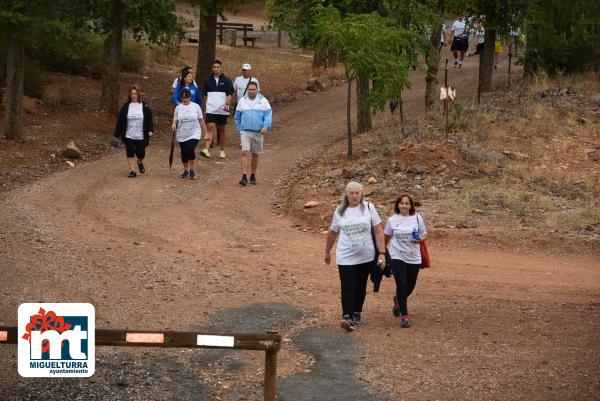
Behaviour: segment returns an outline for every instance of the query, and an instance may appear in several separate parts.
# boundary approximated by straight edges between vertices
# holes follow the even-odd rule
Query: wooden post
[[[276,401],[276,381],[277,359],[277,350],[270,350],[265,352],[265,368],[264,391],[264,401]]]
[[[277,34],[277,40],[278,48],[281,48],[281,40],[282,38],[281,31],[278,31]]]
[[[446,141],[448,141],[448,112],[449,114],[448,106],[448,102],[449,100],[448,95],[444,100],[444,104],[445,126],[445,133]],[[445,63],[445,72],[444,85],[446,89],[447,92],[448,90],[448,58],[446,58]]]
[[[479,53],[478,73],[478,78],[477,97],[477,101],[479,105],[481,101],[481,96],[482,76],[482,58],[483,54],[482,53],[486,51],[484,45],[484,48],[480,54]]]
[[[222,45],[223,43],[223,33],[224,35],[223,28],[223,24],[221,23],[219,23],[219,44]]]
[[[404,128],[404,124],[403,105],[402,95],[400,92],[399,103],[399,109],[401,125],[401,132],[403,138],[405,134]]]
[[[511,81],[511,73],[512,55],[512,43],[509,43],[508,63],[508,86],[510,89]]]
[[[351,116],[351,96],[352,90],[351,79],[346,73],[346,77],[348,81],[347,105],[347,159],[351,161],[353,152],[352,147],[352,139]]]

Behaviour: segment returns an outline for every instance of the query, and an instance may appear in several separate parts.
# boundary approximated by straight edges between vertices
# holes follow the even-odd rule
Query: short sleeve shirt
[[[457,20],[453,22],[452,27],[452,33],[453,31],[455,37],[458,37],[463,35],[465,31],[465,23],[464,21],[462,22]]]
[[[242,76],[237,76],[234,82],[234,89],[236,92],[238,99],[241,99],[244,95],[244,91],[245,93],[249,81],[255,82],[258,87],[259,92],[260,90],[260,85],[258,80],[254,77],[245,78]]]
[[[381,223],[381,219],[373,205],[364,201],[362,209],[360,206],[347,208],[343,216],[340,216],[337,209],[334,213],[330,228],[332,231],[339,232],[339,236],[336,249],[336,263],[339,265],[356,265],[369,262],[374,260],[375,249],[371,233],[371,227]]]
[[[420,215],[403,216],[399,214],[395,214],[389,218],[384,230],[384,234],[392,237],[391,245],[388,250],[392,259],[400,260],[410,264],[420,264],[421,260],[420,247],[419,243],[412,242],[412,234],[414,229],[418,230],[420,237],[427,234],[423,219]]]
[[[179,142],[184,142],[191,139],[201,140],[201,127],[199,121],[199,119],[203,118],[202,111],[199,105],[191,101],[188,105],[180,104],[176,107],[174,114],[174,119],[177,123],[176,140]]]
[[[144,139],[143,126],[143,122],[144,118],[143,113],[143,107],[142,103],[135,103],[131,102],[133,103],[129,103],[127,117],[127,124],[125,137],[136,140],[140,140]]]

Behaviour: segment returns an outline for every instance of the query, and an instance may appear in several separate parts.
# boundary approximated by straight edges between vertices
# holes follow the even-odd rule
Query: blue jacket
[[[256,102],[252,105],[250,104],[248,95],[246,95],[239,100],[235,113],[235,121],[237,132],[246,131],[258,132],[264,128],[271,129],[272,125],[272,109],[267,99],[262,94],[258,93],[256,96]]]
[[[191,93],[191,101],[198,104],[200,106],[202,106],[202,95],[198,87],[193,83],[188,87]],[[176,105],[183,102],[180,95],[182,90],[186,88],[186,84],[179,84],[175,89],[170,99],[173,104]]]

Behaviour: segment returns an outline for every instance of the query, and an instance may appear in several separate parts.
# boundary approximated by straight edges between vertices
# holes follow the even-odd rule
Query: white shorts
[[[254,154],[259,154],[263,152],[264,139],[263,135],[259,132],[245,131],[241,131],[241,143],[242,151],[249,151]]]

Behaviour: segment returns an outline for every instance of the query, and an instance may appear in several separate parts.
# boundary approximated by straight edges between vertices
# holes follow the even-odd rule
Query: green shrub
[[[526,51],[523,62],[526,72],[530,74],[544,70],[552,76],[561,71],[570,73],[584,70],[591,67],[597,69],[600,58],[600,2],[585,0],[572,0],[567,2],[563,0],[536,0],[532,9],[527,28],[527,42]]]
[[[62,100],[62,96],[60,87],[57,84],[51,83],[44,86],[42,92],[41,99],[44,104],[51,106],[57,106],[61,104]]]
[[[121,63],[123,70],[128,71],[138,71],[144,66],[145,62],[145,46],[141,43],[134,40],[128,39],[124,39],[123,42],[122,54],[122,58]]]
[[[40,64],[40,63],[34,60],[26,59],[24,70],[24,94],[27,96],[37,98],[41,98],[45,84],[48,84],[49,78],[44,69]]]

